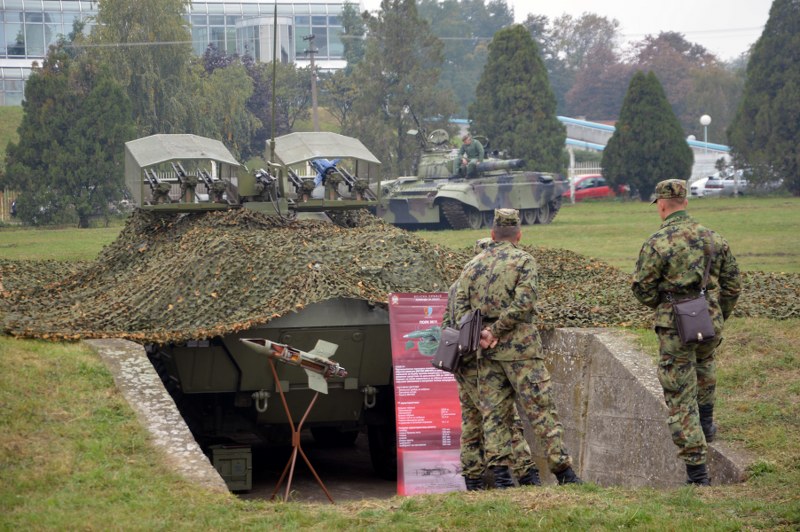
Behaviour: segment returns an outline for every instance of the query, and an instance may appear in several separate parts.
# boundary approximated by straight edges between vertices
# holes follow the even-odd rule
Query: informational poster
[[[465,490],[460,463],[461,416],[457,384],[452,374],[433,368],[431,361],[439,341],[441,320],[447,301],[447,293],[394,293],[389,296],[390,326],[393,358],[397,430],[398,470],[398,495],[410,495]]]

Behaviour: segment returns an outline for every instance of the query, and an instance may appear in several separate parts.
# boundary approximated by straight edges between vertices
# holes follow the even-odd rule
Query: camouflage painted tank
[[[520,210],[524,224],[551,223],[560,208],[562,193],[568,189],[568,182],[559,176],[547,173],[517,170],[524,166],[524,160],[489,158],[477,166],[477,177],[460,177],[457,172],[457,152],[450,148],[449,135],[443,130],[435,130],[425,140],[416,176],[408,176],[381,182],[377,194],[379,200],[374,213],[392,224],[408,228],[429,227],[461,229],[491,227],[494,209],[511,207]]]

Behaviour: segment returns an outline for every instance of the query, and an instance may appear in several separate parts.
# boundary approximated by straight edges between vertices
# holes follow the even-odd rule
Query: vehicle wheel
[[[468,225],[470,229],[480,229],[483,225],[483,214],[476,209],[469,207],[465,207]]]
[[[371,462],[374,470],[379,477],[386,480],[396,480],[397,476],[397,460],[396,433],[394,424],[387,423],[368,425],[368,439]]]
[[[545,203],[537,209],[535,209],[536,213],[536,223],[545,224],[549,223],[550,219],[550,207],[549,203]]]
[[[537,217],[537,209],[525,209],[521,211],[521,220],[524,225],[532,225],[536,223]]]
[[[358,430],[343,430],[338,427],[326,427],[311,427],[310,431],[316,443],[325,447],[341,447],[350,446],[354,444],[359,434]]]
[[[494,216],[494,212],[495,211],[492,210],[488,211],[484,211],[483,214],[483,226],[486,227],[491,227],[493,224]]]

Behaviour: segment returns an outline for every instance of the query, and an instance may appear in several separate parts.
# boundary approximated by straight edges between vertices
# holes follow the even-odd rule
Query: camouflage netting
[[[444,291],[457,276],[472,251],[445,249],[363,213],[348,217],[349,228],[318,221],[283,221],[243,209],[224,212],[183,215],[159,215],[136,212],[115,242],[103,250],[98,260],[88,263],[62,263],[51,261],[0,261],[0,326],[5,333],[17,336],[56,339],[120,337],[142,342],[171,342],[204,338],[247,329],[314,303],[339,296],[383,302],[391,292]],[[607,264],[563,249],[527,248],[535,254],[540,270],[540,316],[543,327],[564,326],[587,327],[609,326],[650,327],[652,313],[634,300],[629,288],[629,275]],[[746,273],[745,290],[736,315],[775,318],[800,317],[800,274]]]

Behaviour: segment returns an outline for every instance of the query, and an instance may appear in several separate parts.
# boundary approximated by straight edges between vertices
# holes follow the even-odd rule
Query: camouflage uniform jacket
[[[481,355],[489,359],[503,361],[542,358],[541,340],[534,321],[536,317],[535,304],[537,300],[537,267],[533,257],[510,242],[500,241],[489,244],[486,249],[475,257],[464,267],[458,285],[456,297],[456,314],[459,320],[473,309],[480,308],[485,317],[484,324],[489,326],[499,341],[495,348],[483,350]]]
[[[714,255],[707,286],[707,296],[711,316],[716,330],[720,332],[725,319],[731,315],[741,291],[741,284],[738,266],[726,240],[720,235],[700,225],[684,211],[679,211],[667,217],[660,229],[645,241],[640,252],[632,286],[633,293],[640,302],[656,310],[654,327],[675,328],[672,304],[666,299],[669,292],[675,300],[696,296],[700,290],[707,258],[709,238],[714,240]]]

